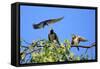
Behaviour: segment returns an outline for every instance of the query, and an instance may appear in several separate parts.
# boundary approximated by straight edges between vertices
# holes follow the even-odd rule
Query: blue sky
[[[95,10],[91,9],[84,9],[68,8],[59,8],[45,7],[27,6],[23,5],[21,6],[20,7],[20,34],[21,38],[25,40],[30,43],[34,40],[43,39],[48,39],[48,34],[50,29],[48,28],[52,27],[56,33],[59,38],[59,41],[62,42],[66,39],[70,40],[71,42],[71,35],[74,34],[84,37],[89,41],[87,42],[80,43],[80,45],[89,45],[94,42],[95,42]],[[45,28],[36,30],[37,29],[33,29],[32,25],[35,24],[37,24],[42,21],[49,19],[62,17],[63,15],[64,17],[64,19],[54,24],[50,25],[50,27],[46,26]],[[80,51],[76,51],[78,50],[75,48],[70,49],[77,55],[79,55],[85,52],[86,49],[81,49],[80,47]],[[92,48],[88,50],[88,52],[89,56],[93,56],[94,59],[95,55],[95,48]],[[22,45],[26,45],[28,44],[22,43]]]

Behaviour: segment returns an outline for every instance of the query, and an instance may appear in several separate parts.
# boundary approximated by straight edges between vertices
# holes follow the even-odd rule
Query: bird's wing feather
[[[84,38],[82,38],[84,37],[79,37],[79,41],[86,42],[88,40]]]
[[[61,17],[59,18],[47,20],[49,21],[46,23],[51,24],[52,24],[57,22],[63,19],[65,17]]]
[[[63,19],[65,17],[61,17],[59,18],[46,20],[41,22],[37,24],[33,24],[33,28],[35,29],[39,29],[44,27],[49,24],[52,24],[59,21]]]
[[[50,34],[48,34],[48,38],[50,42]]]
[[[55,32],[55,36],[56,40],[60,46],[60,44],[59,40],[56,34]]]
[[[44,27],[46,25],[46,21],[43,21],[38,24],[33,24],[33,28],[35,29],[39,29]]]

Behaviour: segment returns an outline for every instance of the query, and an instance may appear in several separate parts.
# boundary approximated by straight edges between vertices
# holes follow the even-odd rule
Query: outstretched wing
[[[40,29],[45,27],[46,24],[47,26],[47,21],[43,21],[37,24],[33,24],[33,28],[36,29]]]
[[[61,17],[56,19],[51,19],[43,21],[37,24],[33,24],[33,28],[35,29],[39,29],[43,28],[47,25],[52,24],[59,21],[63,19],[65,17]]]
[[[48,20],[47,24],[52,24],[62,20],[64,17],[59,17],[61,18],[52,19]]]

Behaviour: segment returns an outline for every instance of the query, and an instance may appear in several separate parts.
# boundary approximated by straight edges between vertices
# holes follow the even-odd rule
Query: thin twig
[[[30,47],[24,46],[19,46],[24,48],[28,48]]]
[[[76,46],[72,45],[71,47],[76,47],[87,48],[91,48],[95,46],[96,45],[90,46],[84,46],[80,45]]]
[[[40,50],[42,49],[38,49],[36,50],[34,50],[28,53],[26,53],[26,55],[30,54],[38,50]]]
[[[29,45],[31,45],[33,44],[26,41],[23,39],[23,43],[24,42]]]

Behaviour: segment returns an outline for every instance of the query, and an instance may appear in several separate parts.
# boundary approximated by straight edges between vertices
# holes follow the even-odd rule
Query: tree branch
[[[34,50],[28,53],[26,53],[26,55],[30,54],[38,50],[41,50],[39,49],[35,50]]]
[[[91,48],[95,46],[96,45],[88,46],[84,46],[80,45],[76,46],[72,45],[71,47],[76,47],[87,48]]]

